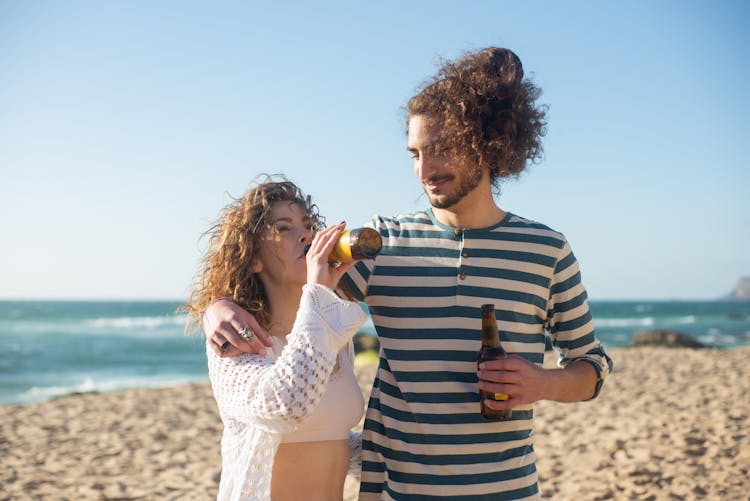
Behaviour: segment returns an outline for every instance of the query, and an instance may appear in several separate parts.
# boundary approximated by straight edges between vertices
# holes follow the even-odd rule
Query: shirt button
[[[465,280],[466,277],[465,273],[460,273],[458,276],[460,280]]]
[[[459,228],[455,228],[457,229],[454,229],[454,233],[457,237],[458,236],[461,234],[461,230]]]
[[[461,255],[463,258],[467,258],[469,255],[467,251],[463,251],[461,254]]]

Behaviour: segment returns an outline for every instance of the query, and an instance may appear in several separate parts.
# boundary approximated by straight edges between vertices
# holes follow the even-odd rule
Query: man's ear
[[[261,272],[263,269],[263,265],[261,260],[257,257],[252,261],[251,267],[251,271],[256,274]]]

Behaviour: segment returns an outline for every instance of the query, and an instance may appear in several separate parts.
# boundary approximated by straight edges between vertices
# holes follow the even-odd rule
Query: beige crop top
[[[305,442],[335,440],[349,440],[349,430],[359,423],[364,413],[365,402],[356,378],[353,365],[354,355],[353,345],[351,340],[346,347],[339,351],[337,359],[338,367],[331,375],[325,392],[314,411],[303,421],[297,429],[291,432],[282,434],[281,443]],[[282,342],[277,338],[272,338],[273,345],[272,350],[275,355],[279,355],[283,348]]]

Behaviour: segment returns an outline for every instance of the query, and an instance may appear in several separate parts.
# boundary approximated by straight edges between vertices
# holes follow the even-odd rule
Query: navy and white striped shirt
[[[487,421],[480,414],[475,360],[481,344],[481,305],[493,302],[504,348],[541,366],[545,350],[545,330],[550,334],[563,366],[574,360],[586,360],[596,367],[601,382],[611,370],[611,362],[596,338],[576,260],[563,235],[543,225],[509,213],[497,226],[481,229],[457,229],[440,224],[430,211],[391,218],[376,217],[373,224],[383,238],[383,250],[375,260],[361,262],[343,279],[346,289],[369,307],[381,344],[380,363],[366,414],[363,438],[363,458],[360,499],[458,500],[501,499],[539,499],[532,436],[532,405],[516,407],[510,421]]]

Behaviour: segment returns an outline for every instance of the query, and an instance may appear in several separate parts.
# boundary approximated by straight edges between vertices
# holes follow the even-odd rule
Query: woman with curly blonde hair
[[[327,259],[343,229],[344,223],[324,229],[314,204],[293,182],[266,180],[224,208],[217,223],[209,231],[209,244],[188,308],[191,325],[197,326],[211,303],[224,297],[252,312],[262,328],[269,334],[271,347],[263,354],[220,357],[228,346],[214,347],[208,339],[206,345],[210,380],[224,426],[222,441],[222,470],[218,500],[300,500],[324,500],[341,499],[352,450],[357,453],[358,437],[349,432],[363,414],[364,402],[353,371],[352,337],[364,321],[364,314],[358,304],[340,299],[333,291],[341,277],[354,263],[330,266]],[[240,334],[250,343],[256,335],[246,326],[239,326]]]

